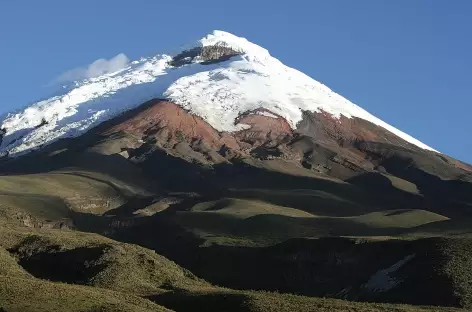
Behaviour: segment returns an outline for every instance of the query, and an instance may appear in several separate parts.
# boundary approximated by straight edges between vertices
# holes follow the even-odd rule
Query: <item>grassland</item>
[[[235,291],[224,289],[212,289],[212,290],[188,292],[171,292],[151,297],[151,299],[168,307],[180,312],[202,311],[213,312],[225,311],[230,312],[291,312],[295,311],[318,312],[329,312],[333,311],[346,312],[433,312],[460,311],[459,309],[432,307],[429,307],[367,303],[362,303],[339,300],[314,298],[285,294],[262,292]]]
[[[32,229],[3,224],[0,231],[1,240],[0,257],[0,307],[7,311],[155,311],[236,311],[265,312],[314,311],[379,312],[387,311],[410,312],[447,311],[460,311],[460,309],[424,307],[417,306],[359,303],[329,299],[323,299],[267,292],[239,291],[213,286],[172,262],[150,250],[133,245],[120,243],[98,235],[66,230]]]
[[[47,312],[58,311],[75,311],[79,312],[88,311],[92,312],[99,311],[121,311],[125,312],[130,311],[168,311],[168,310],[145,299],[123,293],[97,288],[44,281],[35,279],[27,279],[12,277],[0,276],[0,304],[4,311],[13,312],[33,312],[42,311]]]
[[[460,220],[426,208],[427,201],[415,184],[392,176],[380,175],[388,191],[371,192],[363,183],[349,183],[303,171],[293,173],[292,168],[275,161],[262,164],[277,173],[248,169],[232,180],[198,169],[196,175],[201,183],[197,189],[205,192],[175,191],[180,182],[179,172],[162,173],[156,184],[150,183],[134,165],[122,157],[85,154],[75,164],[45,172],[0,175],[0,307],[8,311],[173,311],[251,311],[255,312],[330,311],[368,312],[379,311],[461,311],[447,306],[472,308],[470,241],[464,236],[451,238],[447,229],[460,221],[467,232],[467,218]],[[371,277],[413,254],[410,263],[387,277],[401,282],[397,288],[385,293],[367,293],[365,287]],[[192,176],[185,186],[191,190],[195,183]],[[67,159],[67,150],[54,155]],[[292,172],[290,177],[278,174],[284,170]],[[437,236],[446,236],[432,240],[424,237]],[[379,302],[402,303],[415,305],[388,304]],[[175,183],[165,184],[172,178]],[[354,302],[375,301],[380,303]]]
[[[305,205],[298,204],[294,205],[303,209],[297,209],[265,202],[259,199],[249,199],[227,198],[199,203],[187,210],[178,212],[175,218],[179,224],[207,240],[206,244],[219,243],[224,243],[225,238],[232,238],[228,244],[238,244],[237,242],[251,242],[258,245],[282,242],[288,239],[302,237],[346,236],[377,236],[408,235],[418,227],[432,223],[439,223],[450,219],[433,212],[417,209],[407,209],[385,210],[362,213],[355,211],[348,212],[347,208],[341,215],[339,210],[329,211],[321,204],[328,198],[335,200],[331,194],[302,190],[292,192],[284,191],[271,192],[267,190],[253,190],[249,192],[252,196],[274,194],[275,201],[288,205],[292,199],[295,203],[304,201]],[[232,195],[238,195],[237,191]]]

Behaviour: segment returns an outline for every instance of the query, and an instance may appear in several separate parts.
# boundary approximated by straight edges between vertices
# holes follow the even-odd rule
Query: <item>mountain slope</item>
[[[211,311],[454,311],[448,308],[358,303],[249,291],[253,289],[359,301],[413,304],[466,308],[472,307],[470,248],[472,228],[472,167],[442,154],[381,121],[305,75],[280,63],[262,48],[234,35],[217,31],[173,55],[163,55],[137,60],[118,72],[77,82],[62,93],[7,116],[2,123],[0,169],[0,279],[5,283],[0,288],[0,310],[36,309],[26,298],[32,297],[43,310],[63,309],[76,301],[78,311],[108,311],[134,309],[189,311],[205,309]],[[64,296],[49,300],[57,290]],[[209,283],[231,288],[217,288]],[[88,292],[93,300],[86,301]]]
[[[465,311],[460,309],[349,302],[340,300],[312,298],[285,294],[249,291],[239,291],[212,286],[174,263],[150,250],[138,246],[121,243],[98,235],[65,230],[33,229],[8,225],[1,221],[0,234],[2,238],[0,245],[0,311],[85,311],[89,312],[102,311],[175,311],[179,312],[194,311],[250,311],[254,312],[275,311],[338,311],[363,312],[400,311],[405,312],[448,311]]]
[[[268,51],[244,39],[222,31],[215,31],[176,56],[159,55],[134,61],[127,67],[117,72],[78,82],[64,93],[36,103],[16,113],[10,114],[4,119],[0,128],[4,133],[0,151],[12,155],[34,149],[60,138],[76,136],[93,126],[122,112],[153,98],[167,98],[192,113],[201,117],[218,131],[232,132],[246,128],[244,124],[235,124],[235,120],[245,112],[263,109],[268,111],[264,114],[270,117],[279,116],[284,117],[293,129],[302,119],[303,112],[326,112],[338,120],[342,116],[348,118],[357,117],[384,128],[405,140],[424,149],[433,150],[419,141],[387,124],[335,93],[325,86],[296,70],[286,66],[271,56]]]

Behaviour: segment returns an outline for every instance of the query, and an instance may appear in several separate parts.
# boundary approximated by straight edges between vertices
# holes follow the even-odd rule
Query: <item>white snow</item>
[[[280,118],[278,116],[267,111],[257,111],[256,114],[259,115],[268,117],[278,119],[276,118]]]
[[[192,45],[208,46],[222,41],[234,49],[245,52],[224,62],[208,65],[199,64],[198,60],[190,64],[175,68],[167,64],[173,57],[164,54],[131,62],[126,68],[94,78],[76,82],[74,87],[63,94],[36,103],[23,110],[8,115],[0,124],[7,132],[0,147],[0,153],[8,151],[12,155],[25,152],[50,143],[59,138],[76,136],[105,120],[111,118],[152,98],[167,98],[195,114],[200,116],[219,131],[232,131],[240,129],[245,125],[234,125],[234,120],[242,113],[262,108],[285,118],[294,128],[302,118],[302,111],[318,112],[323,110],[337,117],[359,117],[382,127],[411,143],[428,150],[435,150],[382,121],[325,86],[295,69],[286,66],[271,56],[267,50],[244,39],[222,31],[215,31]],[[39,127],[43,118],[48,121],[47,125]]]
[[[397,280],[389,275],[397,271],[417,255],[413,254],[407,256],[403,259],[397,262],[387,269],[381,270],[376,273],[370,277],[369,281],[363,287],[372,292],[384,292],[389,290],[393,288],[397,285],[403,281]]]

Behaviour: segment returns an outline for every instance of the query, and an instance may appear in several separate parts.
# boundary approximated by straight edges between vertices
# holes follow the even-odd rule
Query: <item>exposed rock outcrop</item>
[[[235,125],[240,125],[244,129],[233,132],[220,132],[215,129],[202,118],[167,100],[153,100],[139,108],[129,116],[117,118],[108,125],[101,126],[100,131],[101,135],[110,138],[119,137],[119,144],[112,140],[105,143],[113,151],[130,159],[137,155],[132,153],[143,144],[148,144],[191,162],[206,164],[214,164],[226,162],[236,158],[249,157],[264,160],[278,158],[295,163],[309,171],[342,179],[347,179],[370,172],[394,173],[411,182],[411,177],[402,174],[398,166],[404,162],[413,163],[427,172],[437,172],[444,178],[464,179],[470,176],[471,168],[467,165],[448,157],[443,157],[439,154],[419,148],[381,127],[359,118],[336,117],[323,111],[317,112],[304,112],[303,119],[294,130],[286,119],[266,109],[261,108],[243,113],[234,121]]]

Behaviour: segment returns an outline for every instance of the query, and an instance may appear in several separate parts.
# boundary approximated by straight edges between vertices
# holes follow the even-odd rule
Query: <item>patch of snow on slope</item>
[[[380,120],[313,79],[298,71],[286,66],[271,56],[267,50],[244,39],[222,31],[215,31],[192,46],[207,46],[222,42],[235,49],[244,53],[224,62],[207,65],[202,65],[197,62],[179,67],[173,67],[168,64],[172,57],[167,55],[160,55],[131,62],[129,66],[116,72],[78,82],[74,88],[62,94],[34,104],[24,110],[8,115],[1,125],[7,132],[0,146],[0,152],[8,152],[12,155],[34,149],[60,138],[76,136],[102,122],[153,98],[168,98],[193,113],[200,116],[219,131],[230,131],[239,130],[245,125],[234,125],[235,119],[242,113],[263,108],[287,119],[293,128],[302,120],[302,111],[318,112],[323,110],[336,116],[357,117],[367,120],[388,130],[409,142],[425,149],[434,150],[426,145]],[[44,118],[49,124],[39,126]]]
[[[267,111],[257,111],[256,114],[259,115],[263,116],[278,119],[276,118],[280,118],[278,116],[271,113]]]
[[[397,285],[403,281],[395,279],[389,275],[397,271],[407,263],[412,260],[415,256],[415,254],[412,254],[399,261],[387,269],[381,270],[374,274],[364,286],[368,291],[375,292],[384,292],[389,290],[393,288]]]

